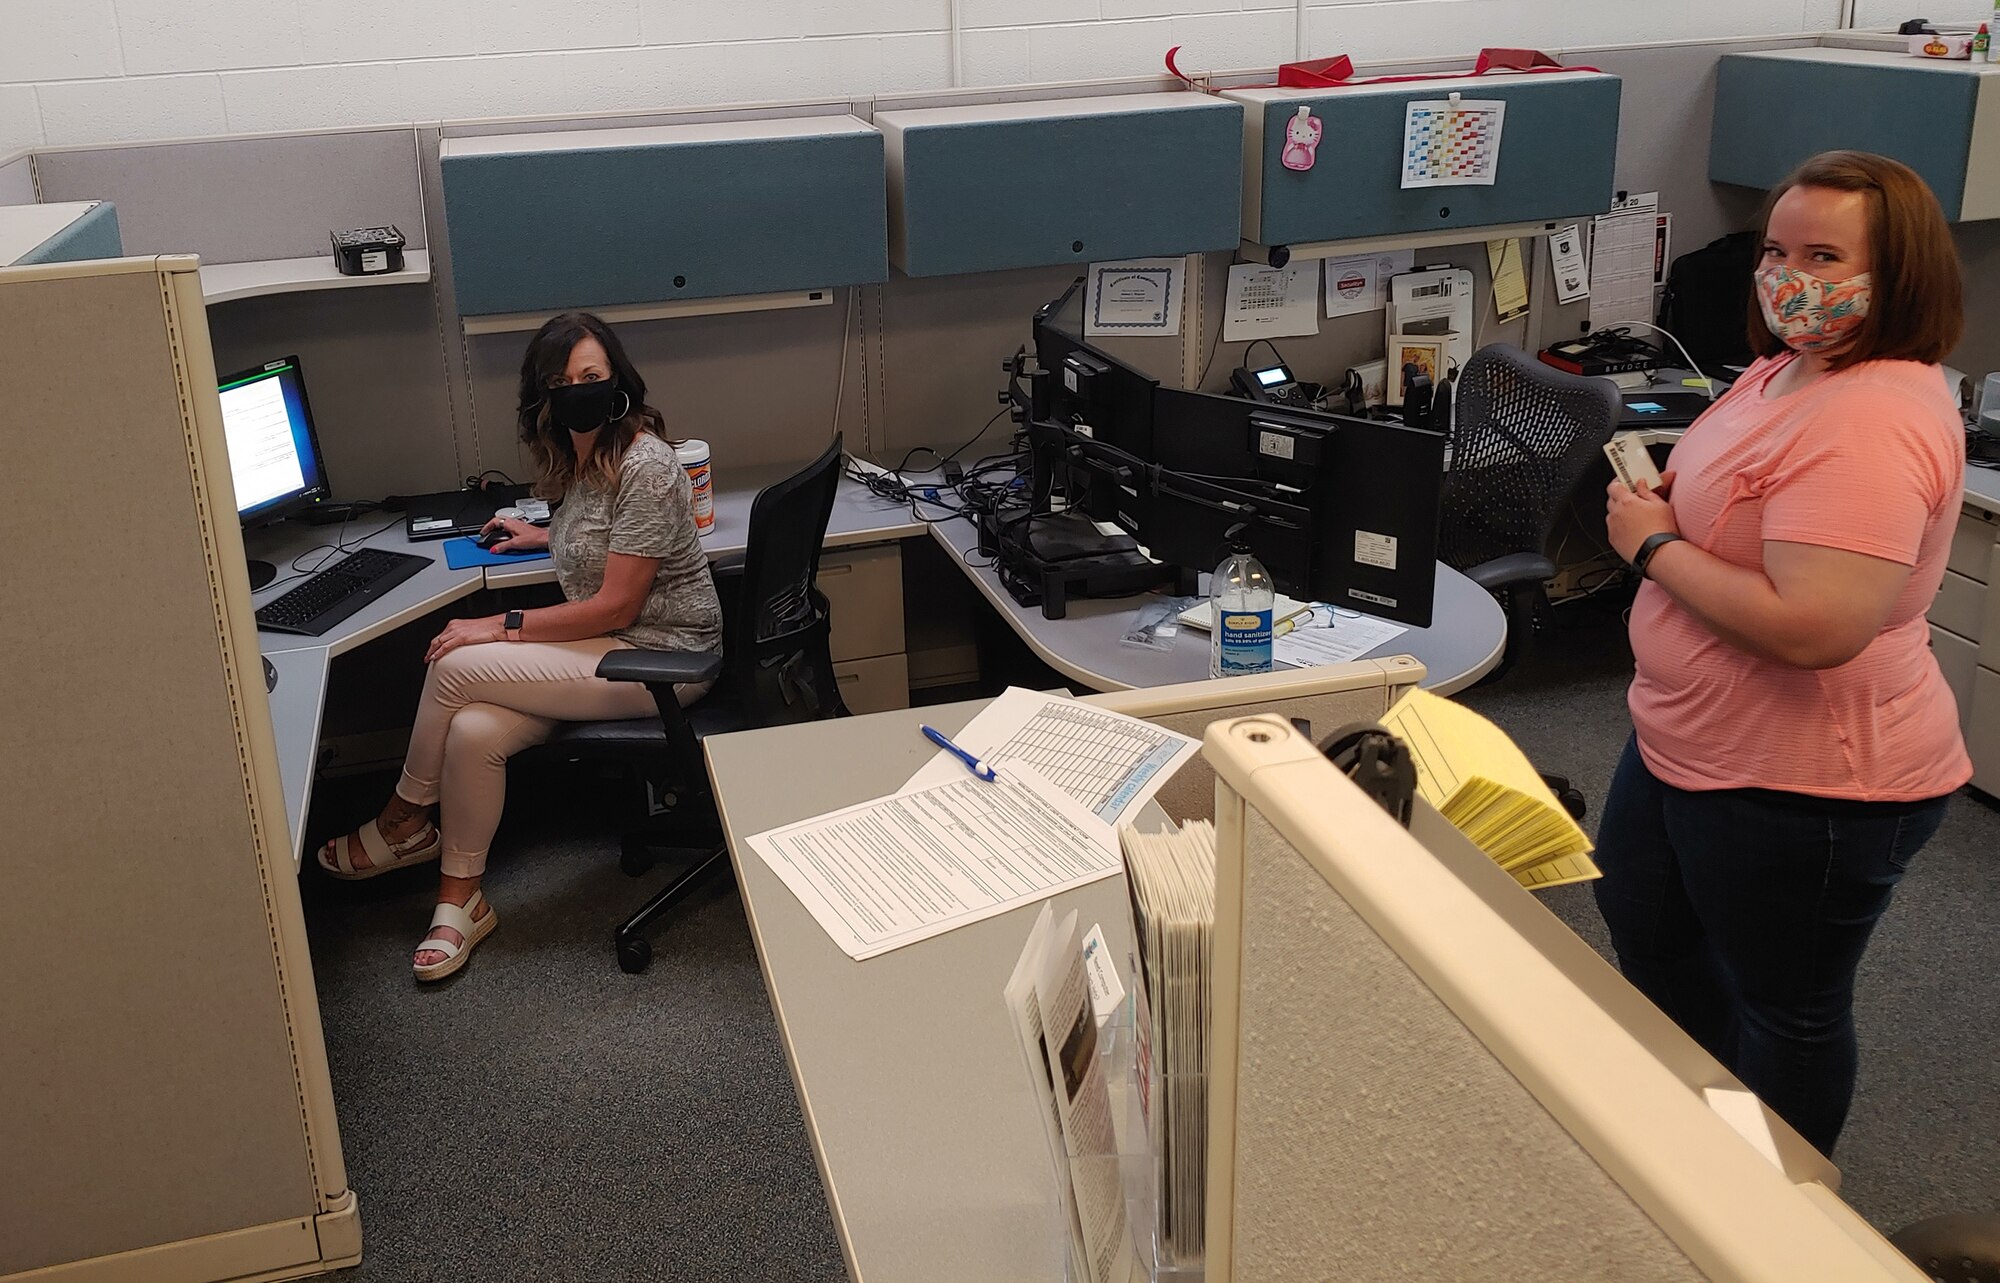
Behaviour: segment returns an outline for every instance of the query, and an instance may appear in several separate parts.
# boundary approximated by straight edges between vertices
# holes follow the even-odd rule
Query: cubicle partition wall
[[[0,158],[0,206],[30,204],[36,202],[32,153],[22,153],[10,158]]]
[[[0,432],[0,472],[9,482],[0,530],[22,555],[5,580],[21,609],[0,622],[0,702],[14,731],[0,748],[0,815],[6,816],[7,889],[0,906],[0,1206],[0,1279],[211,1281],[290,1278],[358,1262],[361,1227],[342,1159],[264,682],[194,259],[135,259],[0,270],[0,393],[14,425],[75,421],[77,385],[48,371],[83,372],[96,421],[117,425],[93,444],[90,467],[32,430]],[[145,538],[60,538],[81,512],[144,513]]]

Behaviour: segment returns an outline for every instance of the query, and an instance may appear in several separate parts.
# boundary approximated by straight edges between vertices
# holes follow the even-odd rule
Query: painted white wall
[[[0,154],[22,147],[482,116],[614,110],[937,88],[950,83],[946,0],[103,0],[0,0]],[[1154,72],[1169,45],[1184,44],[1184,69],[1272,66],[1293,56],[1294,13],[1267,0],[961,0],[965,83],[1010,84]],[[1363,60],[1468,52],[1484,45],[1556,46],[1818,30],[1836,26],[1841,0],[1348,0],[1314,5],[1310,14],[1311,57],[1345,51]],[[1858,0],[1860,26],[1899,22],[1910,0]],[[1940,20],[1985,16],[1982,0],[1924,0],[1922,12]]]

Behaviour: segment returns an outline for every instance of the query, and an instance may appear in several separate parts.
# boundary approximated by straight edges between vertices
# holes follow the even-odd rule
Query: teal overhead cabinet
[[[1242,110],[1233,102],[1194,92],[1164,92],[875,113],[888,150],[891,260],[909,276],[936,276],[1236,248],[1239,243]]]
[[[1709,177],[1715,181],[1756,188],[1774,187],[1802,161],[1824,150],[1853,149],[1877,152],[1904,162],[1927,180],[1951,221],[1969,221],[2000,217],[2000,65],[1923,59],[1902,52],[1816,47],[1725,55],[1720,61],[1711,135]]]
[[[1614,75],[1583,71],[1548,74],[1498,73],[1480,77],[1314,89],[1252,89],[1228,93],[1245,106],[1243,239],[1268,248],[1395,236],[1421,236],[1450,229],[1504,226],[1605,212],[1612,204],[1622,81]],[[1505,102],[1497,170],[1492,185],[1402,187],[1407,104],[1445,100],[1454,92],[1471,102]],[[1311,169],[1293,170],[1281,164],[1287,124],[1303,105],[1321,124],[1321,137]]]
[[[468,316],[759,294],[879,282],[888,276],[882,135],[852,115],[446,138],[441,149],[446,224],[459,309]]]
[[[115,207],[105,200],[51,204],[29,204],[0,207],[0,266],[43,264],[121,257],[123,249]]]

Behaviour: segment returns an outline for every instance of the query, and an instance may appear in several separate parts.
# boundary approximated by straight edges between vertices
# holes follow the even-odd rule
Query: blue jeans
[[[1867,803],[1756,789],[1689,792],[1662,783],[1645,766],[1633,738],[1624,750],[1601,817],[1597,857],[1604,874],[1594,888],[1624,975],[1811,1143],[1829,1155],[1846,1119],[1856,1077],[1857,1055],[1852,1009],[1854,979],[1870,935],[1917,850],[1937,831],[1946,810],[1945,797],[1910,803]]]

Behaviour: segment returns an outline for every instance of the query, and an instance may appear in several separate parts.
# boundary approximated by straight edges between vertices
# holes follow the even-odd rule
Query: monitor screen
[[[225,435],[239,516],[244,521],[275,520],[328,494],[298,358],[287,357],[221,380],[219,388]]]

